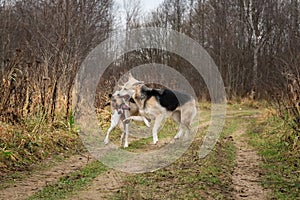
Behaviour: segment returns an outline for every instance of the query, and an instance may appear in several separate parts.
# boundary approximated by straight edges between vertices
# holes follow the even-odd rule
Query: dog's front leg
[[[150,127],[150,124],[148,120],[146,120],[148,119],[143,116],[142,117],[143,121],[147,127]]]
[[[147,127],[150,127],[150,124],[148,120],[143,116],[132,116],[130,117],[129,117],[123,120],[124,123],[130,123],[131,120],[137,121],[144,122]]]
[[[124,129],[125,135],[125,137],[124,148],[128,147],[128,142],[129,128],[129,123],[125,123],[123,122]],[[125,113],[125,119],[129,117],[130,115],[129,111],[125,111],[124,115]]]
[[[158,115],[155,119],[155,120],[152,132],[153,138],[153,143],[156,144],[157,144],[158,140],[158,130],[162,122],[165,118],[165,114],[162,114]]]
[[[114,111],[111,117],[111,124],[107,132],[104,142],[104,144],[108,144],[109,142],[109,135],[112,130],[117,126],[120,120],[120,116],[121,117],[118,113],[117,110],[114,110]]]
[[[125,125],[123,121],[124,121],[125,115],[124,114],[120,117],[121,123],[122,121],[122,125],[121,129],[122,133],[120,139],[120,146],[122,146],[125,133]]]
[[[125,137],[124,148],[127,148],[128,146],[128,140],[129,128],[129,124],[125,124]]]

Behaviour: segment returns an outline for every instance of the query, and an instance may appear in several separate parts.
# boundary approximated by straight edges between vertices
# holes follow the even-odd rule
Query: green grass
[[[159,139],[172,138],[174,137],[178,130],[178,124],[176,124],[172,119],[168,119],[161,125],[161,129],[159,131],[159,136],[158,134]],[[132,139],[129,135],[129,147],[125,149],[128,151],[134,152],[142,149],[149,145],[151,145],[153,140],[151,132],[152,128],[152,127],[146,129],[150,133],[148,138],[141,138],[137,140],[132,140]],[[210,103],[203,103],[199,105],[200,117],[200,121],[202,122],[210,120]],[[121,131],[118,126],[111,132],[110,137],[110,141],[119,146],[122,148],[122,145],[120,145],[120,141]],[[146,128],[144,124],[142,122],[138,122],[132,121],[131,126],[136,128],[139,127],[141,131]],[[109,123],[105,123],[103,122],[105,131],[105,133],[109,126]],[[104,119],[101,120],[104,121]]]
[[[300,152],[294,149],[293,149],[292,145],[285,141],[286,134],[291,134],[289,128],[285,126],[283,122],[279,119],[274,116],[259,123],[252,121],[249,131],[249,135],[251,143],[254,147],[258,149],[260,155],[263,159],[262,167],[264,171],[262,183],[265,188],[271,189],[270,194],[270,198],[277,199],[287,200],[292,199],[300,199]]]
[[[173,138],[177,132],[179,127],[177,123],[176,123],[171,119],[169,118],[162,124],[158,134],[159,140],[169,138]],[[150,134],[151,136],[146,138],[142,138],[138,140],[132,141],[131,142],[129,138],[129,147],[125,149],[128,151],[134,152],[140,149],[143,149],[149,145],[151,145],[153,141],[152,135]],[[204,109],[201,108],[200,112],[200,118],[201,122],[204,122],[210,120],[210,110]],[[120,134],[121,134],[119,130],[114,131],[112,133],[112,137],[111,137],[114,142],[119,141]],[[197,123],[192,126],[197,125],[199,125]],[[143,123],[138,123],[141,124]]]
[[[206,129],[199,130],[200,132],[190,147],[185,154],[174,163],[167,167],[151,173],[140,174],[127,178],[126,182],[120,192],[112,197],[112,199],[206,199],[209,197],[215,199],[226,199],[230,197],[232,188],[231,187],[231,173],[233,172],[235,155],[235,147],[232,140],[228,135],[235,131],[240,121],[236,120],[230,120],[226,125],[221,137],[214,150],[204,159],[199,159],[198,155],[198,151],[201,144],[201,139],[205,133]]]
[[[64,177],[59,179],[59,181],[52,185],[49,185],[45,187],[40,191],[36,193],[32,196],[26,199],[29,200],[37,200],[44,199],[51,200],[64,199],[70,196],[80,189],[82,189],[88,184],[96,177],[107,170],[108,169],[104,165],[97,161],[94,161],[82,169],[76,172],[70,174]]]
[[[199,149],[202,143],[203,138],[207,131],[207,127],[199,129],[189,149],[177,161],[165,168],[152,172],[127,177],[124,185],[118,193],[112,195],[111,199],[209,199],[232,199],[232,182],[231,177],[235,164],[235,154],[236,150],[231,137],[228,137],[245,121],[251,121],[251,118],[247,119],[242,117],[253,115],[259,113],[258,110],[252,110],[248,108],[241,111],[230,108],[230,118],[226,119],[226,124],[220,138],[212,152],[204,159],[199,159]],[[105,166],[98,162],[93,162],[77,172],[72,173],[60,179],[56,183],[47,186],[27,199],[62,199],[70,197],[78,191],[83,190],[87,185],[93,181],[95,177],[107,170]],[[159,140],[168,139],[173,138],[177,131],[178,127],[173,121],[167,120],[163,126],[159,133]],[[125,151],[141,151],[147,149],[152,143],[152,137],[137,140],[129,139],[129,147]],[[207,108],[202,110],[200,114],[201,122],[210,120],[210,110]],[[111,136],[111,141],[119,145],[120,134],[120,130],[115,130]],[[121,162],[117,156],[112,156],[108,159],[115,159]]]
[[[170,119],[168,119],[162,126],[161,130],[159,130],[159,136],[158,134],[159,140],[166,138],[173,138],[178,130],[178,125]],[[151,137],[145,138],[140,139],[135,141],[130,142],[129,147],[125,149],[129,151],[134,151],[138,149],[142,149],[151,144],[152,144],[153,140],[152,135]]]

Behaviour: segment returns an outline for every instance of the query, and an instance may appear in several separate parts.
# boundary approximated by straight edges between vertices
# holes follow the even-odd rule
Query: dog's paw
[[[148,120],[144,120],[145,125],[150,128],[151,125],[150,124]]]
[[[156,145],[158,142],[158,140],[153,140],[153,144]]]
[[[131,119],[129,118],[127,118],[123,120],[123,123],[127,124],[131,122]]]
[[[176,134],[174,137],[175,141],[176,140],[180,139],[181,135]]]
[[[183,132],[180,130],[174,137],[174,139],[178,139],[181,138]]]
[[[127,148],[128,147],[128,143],[125,142],[124,144],[124,148]]]
[[[106,146],[109,142],[109,138],[105,138],[104,143]]]
[[[175,144],[175,143],[177,139],[173,138],[170,142],[170,144]]]

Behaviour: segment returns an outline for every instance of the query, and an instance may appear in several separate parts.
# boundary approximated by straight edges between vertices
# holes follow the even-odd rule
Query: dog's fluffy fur
[[[146,87],[142,82],[138,82],[134,84],[132,88],[128,88],[128,91],[134,91],[133,98],[142,116],[145,115],[149,115],[155,120],[154,125],[152,132],[153,138],[153,143],[156,144],[158,140],[157,132],[163,120],[168,117],[172,117],[173,120],[179,124],[179,130],[174,138],[176,139],[180,138],[185,128],[186,128],[188,133],[190,132],[191,128],[191,124],[197,112],[195,99],[191,96],[180,92],[167,89],[154,89]],[[132,119],[130,116],[125,121]]]

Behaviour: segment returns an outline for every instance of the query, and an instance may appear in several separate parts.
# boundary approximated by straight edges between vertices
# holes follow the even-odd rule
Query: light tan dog
[[[111,124],[107,132],[106,136],[103,143],[108,144],[109,142],[109,136],[111,131],[120,123],[122,123],[122,128],[121,143],[123,142],[124,136],[125,134],[124,148],[128,147],[129,124],[129,120],[128,119],[125,123],[125,119],[130,117],[131,120],[139,121],[143,121],[144,122],[146,126],[150,127],[149,121],[143,116],[139,116],[139,110],[136,104],[129,94],[125,94],[125,92],[121,97],[120,92],[121,91],[117,91],[112,95],[110,95],[112,115],[111,116]],[[122,87],[122,88],[127,87],[133,87],[133,85],[139,81],[133,78],[131,74],[129,76],[129,80]]]

